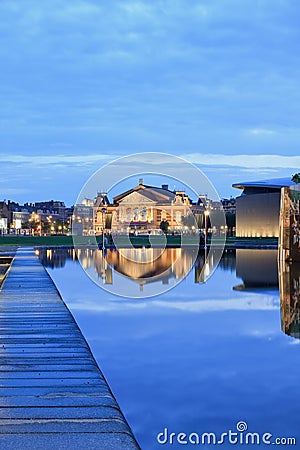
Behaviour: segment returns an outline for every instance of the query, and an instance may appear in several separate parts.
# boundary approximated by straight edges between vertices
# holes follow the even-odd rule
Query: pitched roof
[[[113,200],[114,203],[118,203],[133,192],[139,192],[140,194],[153,201],[161,203],[169,203],[175,199],[175,193],[167,189],[145,185],[139,184],[139,185],[114,197]]]

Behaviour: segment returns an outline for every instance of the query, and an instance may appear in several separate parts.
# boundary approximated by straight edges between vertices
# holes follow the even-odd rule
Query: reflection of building
[[[282,189],[280,223],[280,238],[279,242],[280,254],[280,259],[285,260],[300,261],[300,185],[295,185],[297,186],[286,187]]]
[[[124,249],[117,251],[112,251],[107,254],[107,261],[114,266],[115,271],[132,279],[142,285],[150,282],[161,281],[166,285],[171,278],[180,279],[184,278],[192,267],[195,259],[195,254],[193,249],[168,248],[165,249],[149,248],[144,249]]]
[[[210,251],[204,250],[200,250],[194,264],[194,283],[203,283],[207,280],[214,270],[216,262],[218,258],[218,250],[214,249],[210,249]]]
[[[219,268],[222,270],[226,271],[235,272],[236,270],[236,250],[234,249],[227,249],[225,248],[221,259],[219,263]]]
[[[282,187],[289,186],[295,184],[288,178],[275,179],[253,182],[237,183],[232,186],[243,190],[242,196],[236,198],[236,236],[241,237],[279,237],[280,192]]]
[[[260,288],[277,288],[278,286],[277,250],[260,250],[258,251],[254,249],[236,249],[236,275],[243,280],[243,284],[233,288],[236,290],[250,290]]]
[[[114,266],[115,271],[132,279],[136,280],[157,277],[170,269],[180,255],[180,249],[166,249],[148,248],[138,249],[130,248],[128,249],[119,249],[119,251],[112,251],[107,253],[107,261]]]
[[[280,264],[280,293],[281,317],[282,331],[291,336],[300,339],[300,264],[289,264],[282,261]]]
[[[109,249],[104,253],[100,250],[77,249],[77,256],[84,268],[90,268],[94,267],[97,274],[102,280],[104,284],[113,284],[113,275],[112,268],[117,273],[125,276],[142,286],[148,283],[159,282],[167,285],[173,279],[183,279],[192,267],[196,257],[195,250],[191,248],[168,248],[164,249],[152,248],[146,248],[132,249],[119,249],[119,251]]]
[[[95,250],[97,251],[93,251],[92,256],[93,264],[98,275],[102,280],[104,284],[109,285],[113,284],[113,271],[109,261],[106,259],[107,254],[105,255],[103,251]]]
[[[46,248],[42,247],[35,251],[44,267],[55,268],[60,268],[65,266],[67,259],[76,260],[76,254],[75,249],[71,248],[60,248],[50,247]]]

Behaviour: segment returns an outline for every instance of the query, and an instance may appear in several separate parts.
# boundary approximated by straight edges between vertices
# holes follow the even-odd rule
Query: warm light
[[[205,210],[204,214],[206,215],[204,216],[209,216],[209,211],[207,210]]]

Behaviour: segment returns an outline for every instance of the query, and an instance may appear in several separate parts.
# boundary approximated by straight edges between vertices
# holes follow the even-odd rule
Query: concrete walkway
[[[19,249],[5,281],[0,296],[0,450],[105,450],[140,449],[134,437],[77,324],[61,298],[54,284],[34,253],[33,248]]]

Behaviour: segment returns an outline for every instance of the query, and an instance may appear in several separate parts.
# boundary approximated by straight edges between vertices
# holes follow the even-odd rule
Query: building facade
[[[160,187],[150,186],[144,184],[141,178],[137,186],[114,197],[112,203],[110,203],[106,193],[98,193],[94,203],[94,226],[95,234],[100,234],[104,228],[112,231],[125,232],[131,231],[143,232],[159,230],[162,222],[163,221],[167,222],[169,229],[175,230],[187,226],[197,228],[195,216],[203,214],[205,206],[202,198],[195,204],[184,191],[171,191],[165,184]]]
[[[290,178],[281,178],[254,182],[234,183],[233,187],[243,190],[242,195],[236,198],[236,237],[279,237],[280,201],[282,188],[288,186],[294,185]]]

